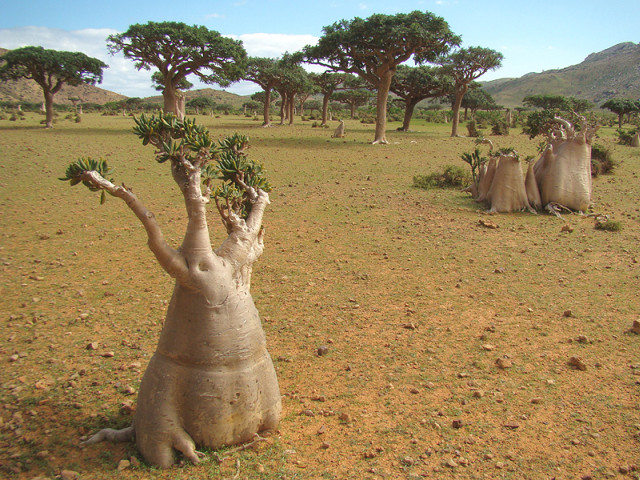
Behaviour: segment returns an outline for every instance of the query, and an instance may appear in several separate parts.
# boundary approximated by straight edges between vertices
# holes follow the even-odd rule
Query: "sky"
[[[295,1],[273,0],[189,0],[185,2],[158,0],[153,1],[143,0],[0,0],[3,4],[0,19],[0,47],[10,49],[31,45],[57,50],[79,51],[109,64],[100,87],[130,97],[145,97],[159,94],[152,87],[150,77],[153,72],[136,70],[132,62],[121,54],[109,55],[106,46],[106,36],[126,31],[129,25],[151,21],[177,21],[192,25],[201,25],[243,42],[248,55],[277,58],[286,52],[294,52],[317,41],[325,27],[344,19],[364,18],[377,13],[385,14],[408,13],[415,10],[428,11],[445,19],[453,32],[462,37],[462,47],[479,46],[497,50],[504,55],[502,67],[479,78],[480,81],[523,76],[528,73],[560,68],[580,63],[591,53],[598,52],[622,42],[640,42],[640,0],[524,0],[359,0],[301,0]],[[258,85],[248,82],[239,82],[224,90],[246,96],[261,89]],[[188,78],[198,88],[221,88],[201,84],[194,78]]]

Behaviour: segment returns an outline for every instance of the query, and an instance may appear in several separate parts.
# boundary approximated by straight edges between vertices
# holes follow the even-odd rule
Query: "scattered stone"
[[[323,449],[329,449],[330,447],[330,443],[329,443],[325,441],[326,442],[322,442],[321,447]]]
[[[63,480],[77,480],[80,478],[80,474],[77,472],[69,470],[62,470],[60,474],[60,478]]]
[[[416,326],[414,323],[403,324],[403,328],[410,330],[416,330],[417,327]]]
[[[118,463],[117,469],[118,471],[122,471],[130,467],[131,466],[131,462],[129,460],[123,459]]]
[[[573,310],[566,310],[563,312],[563,316],[566,318],[569,318],[573,316],[572,311]]]
[[[480,225],[486,228],[492,229],[496,229],[500,227],[499,226],[493,222],[488,220],[480,219],[479,222]]]
[[[580,336],[576,337],[576,342],[583,344],[585,344],[590,343],[590,342],[587,336],[583,335],[578,335]]]
[[[111,358],[115,355],[113,351],[108,351],[101,354],[101,356],[105,358]]]
[[[504,267],[499,267],[494,270],[494,273],[499,274],[504,274],[506,272],[506,268]]]
[[[575,357],[571,357],[567,363],[569,366],[577,370],[583,371],[587,371],[587,366],[584,362],[580,357],[574,356]]]
[[[566,224],[561,228],[561,232],[566,232],[571,233],[575,230],[574,229],[571,225],[567,224]]]
[[[339,420],[346,423],[351,423],[352,421],[352,417],[347,413],[343,413],[338,416]]]
[[[518,429],[520,425],[518,423],[512,422],[508,422],[503,425],[506,428],[513,430]]]
[[[498,358],[495,363],[498,368],[503,370],[506,369],[510,368],[512,366],[512,362],[510,359],[506,358]]]
[[[539,404],[543,403],[543,399],[540,397],[533,397],[530,402],[533,404]]]
[[[90,342],[86,347],[87,350],[97,350],[98,346],[99,346],[97,342]]]
[[[418,388],[413,387],[410,389],[410,393],[414,394],[418,394],[420,392]]]
[[[487,351],[491,351],[495,350],[496,346],[491,344],[483,344],[482,347],[483,350]]]
[[[406,466],[411,466],[415,464],[416,462],[414,458],[409,456],[408,456],[401,458],[401,463]]]
[[[323,425],[317,430],[316,434],[318,435],[322,435],[326,432],[326,428],[325,425]]]
[[[462,428],[463,424],[464,424],[462,420],[460,419],[454,419],[452,422],[452,427],[456,429]]]
[[[14,354],[8,357],[9,362],[15,362],[19,359],[19,355],[18,354]]]
[[[445,466],[453,469],[454,468],[458,467],[458,465],[453,459],[449,459],[445,462]]]
[[[635,334],[640,335],[640,321],[636,320],[634,320],[634,321],[631,328],[628,331],[628,333],[632,333]]]
[[[473,397],[476,398],[480,398],[484,397],[485,393],[483,390],[475,390],[473,393]]]
[[[324,345],[317,348],[317,354],[318,356],[322,356],[326,355],[329,351],[329,347],[325,345]]]
[[[135,394],[136,392],[135,388],[129,385],[128,385],[124,387],[123,387],[122,391],[124,394],[131,395]]]
[[[311,417],[315,417],[315,415],[313,411],[309,409],[305,409],[300,412],[300,415]]]

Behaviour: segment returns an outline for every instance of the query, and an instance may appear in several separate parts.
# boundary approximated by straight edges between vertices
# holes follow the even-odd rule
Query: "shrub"
[[[616,130],[616,134],[621,145],[626,145],[630,146],[636,133],[637,133],[637,129],[633,129],[625,130],[620,128]]]
[[[422,175],[414,176],[413,180],[415,187],[424,189],[439,188],[462,188],[469,184],[471,180],[469,174],[462,167],[451,165],[447,165],[442,173],[435,173],[427,175]]]
[[[360,123],[365,124],[375,124],[376,122],[375,118],[371,116],[366,116],[361,118]]]
[[[11,121],[17,121],[17,116],[14,112],[14,115],[13,113],[9,119]]]
[[[509,135],[509,126],[506,120],[501,118],[502,119],[496,119],[492,121],[492,135],[500,135],[504,136]]]
[[[471,120],[469,121],[468,121],[466,126],[467,128],[468,136],[471,137],[478,137],[482,136],[482,132],[479,130],[475,120]]]
[[[599,144],[594,144],[592,147],[591,157],[592,175],[594,177],[603,174],[611,174],[617,163],[612,157],[611,151],[607,148]]]
[[[607,220],[598,220],[595,224],[595,229],[605,231],[616,232],[622,230],[622,225],[619,221]]]

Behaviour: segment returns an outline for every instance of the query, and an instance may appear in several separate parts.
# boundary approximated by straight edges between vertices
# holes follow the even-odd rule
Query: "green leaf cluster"
[[[106,198],[104,189],[90,182],[83,178],[84,174],[90,171],[94,171],[101,175],[103,178],[107,178],[112,172],[114,170],[110,168],[105,160],[101,158],[97,160],[89,157],[85,158],[83,157],[68,165],[64,177],[60,177],[59,180],[64,181],[69,181],[71,186],[81,183],[92,191],[102,191],[100,203],[103,204]],[[113,178],[108,180],[113,183]]]

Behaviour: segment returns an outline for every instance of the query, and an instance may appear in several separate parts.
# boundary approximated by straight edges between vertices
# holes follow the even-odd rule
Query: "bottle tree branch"
[[[118,186],[103,177],[97,171],[87,171],[82,174],[82,181],[86,182],[92,185],[95,189],[104,190],[113,196],[122,199],[142,223],[147,233],[148,239],[148,245],[150,249],[154,254],[162,268],[171,276],[182,283],[189,284],[188,267],[184,258],[181,253],[170,247],[164,239],[162,232],[153,213],[147,209],[144,205],[130,189],[125,186]]]

